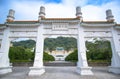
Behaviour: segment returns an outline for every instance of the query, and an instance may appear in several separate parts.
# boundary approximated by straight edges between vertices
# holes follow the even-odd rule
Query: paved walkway
[[[117,75],[107,72],[107,67],[93,67],[92,72],[93,70],[94,75],[92,76],[82,76],[77,73],[76,72],[76,67],[46,67],[46,73],[45,73],[42,75],[38,77],[30,77],[27,75],[29,71],[29,68],[27,67],[14,67],[13,70],[13,72],[5,75],[0,75],[0,79],[120,79],[120,75]]]

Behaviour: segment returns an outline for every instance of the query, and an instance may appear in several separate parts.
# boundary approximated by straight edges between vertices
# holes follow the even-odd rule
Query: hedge
[[[78,61],[78,53],[77,49],[75,50],[65,58],[65,61],[76,61],[74,62]]]
[[[44,52],[43,57],[43,61],[55,61],[55,58],[51,55],[47,54],[49,53]]]

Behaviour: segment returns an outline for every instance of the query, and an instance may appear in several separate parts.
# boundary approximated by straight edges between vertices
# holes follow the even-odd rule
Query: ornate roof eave
[[[5,29],[6,27],[6,25],[4,24],[0,24],[0,29]]]
[[[100,22],[96,23],[86,23],[82,22],[81,25],[81,26],[86,27],[112,27],[116,25],[116,23],[112,22],[114,23],[103,23],[105,22],[101,23],[103,22],[98,23]]]
[[[1,26],[0,29],[5,29],[6,28],[5,24],[4,26]]]
[[[40,22],[43,23],[51,23],[53,22],[56,23],[54,22],[58,23],[62,22],[62,23],[66,22],[71,23],[76,23],[80,22],[80,19],[76,18],[44,18],[43,20],[42,18]]]
[[[68,20],[41,20],[41,23],[53,23],[51,22],[58,23],[67,23],[65,22],[70,23],[77,23],[81,21],[77,20],[70,20],[72,21]]]
[[[120,26],[115,26],[116,29],[120,29]]]
[[[22,26],[24,27],[27,26],[31,27],[35,26],[39,26],[40,24],[41,23],[29,24],[10,24],[8,23],[5,25],[10,26],[17,26],[15,27],[20,26],[18,27]]]
[[[80,18],[42,18],[42,20],[80,20]]]
[[[118,29],[120,29],[120,24],[116,24],[115,28]]]

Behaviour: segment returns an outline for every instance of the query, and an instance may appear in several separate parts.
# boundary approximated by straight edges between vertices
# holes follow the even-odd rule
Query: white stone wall
[[[0,69],[0,72],[10,72],[9,61],[8,54],[10,41],[17,38],[30,38],[36,40],[36,52],[35,59],[33,67],[30,68],[30,72],[29,75],[40,75],[44,73],[45,71],[43,67],[43,60],[42,60],[44,43],[44,39],[50,37],[56,37],[60,36],[69,37],[73,37],[77,38],[78,48],[78,59],[79,59],[77,67],[78,67],[78,72],[82,75],[92,75],[91,68],[88,66],[86,58],[86,52],[85,41],[92,38],[105,38],[103,39],[111,40],[112,50],[113,52],[112,63],[109,71],[112,72],[116,73],[120,73],[120,26],[114,26],[117,24],[113,23],[106,23],[102,22],[98,23],[80,23],[80,21],[78,20],[41,20],[40,23],[32,24],[7,24],[7,28],[6,26],[0,27],[0,45],[1,43],[0,52],[0,68],[2,68],[3,70]],[[7,68],[3,68],[7,66]]]

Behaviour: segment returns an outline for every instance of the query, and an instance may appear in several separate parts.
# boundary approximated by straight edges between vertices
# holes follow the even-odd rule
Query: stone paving
[[[35,77],[30,77],[28,76],[29,68],[27,67],[13,67],[13,72],[8,74],[2,75],[0,75],[0,79],[120,79],[120,75],[115,75],[117,74],[110,73],[107,71],[107,67],[93,67],[92,72],[93,70],[94,75],[92,76],[82,76],[77,73],[76,72],[76,67],[72,66],[70,67],[66,66],[68,67],[48,67],[44,68],[46,69],[46,71],[43,75]]]

